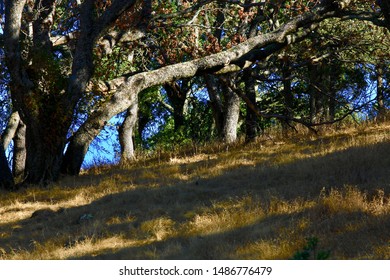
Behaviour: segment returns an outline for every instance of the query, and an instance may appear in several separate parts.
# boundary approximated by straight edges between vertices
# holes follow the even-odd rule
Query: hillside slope
[[[0,192],[0,259],[281,259],[304,258],[357,259],[390,259],[390,123],[348,129],[321,136],[302,136],[283,142],[264,138],[253,144],[227,148],[215,145],[192,152],[184,151],[157,154],[154,158],[144,158],[127,165],[95,168],[78,177],[63,178],[59,183],[46,188],[32,187],[13,193]]]

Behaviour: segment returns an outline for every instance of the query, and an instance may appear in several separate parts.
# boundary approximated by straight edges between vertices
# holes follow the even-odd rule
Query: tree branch
[[[100,107],[96,109],[73,136],[68,148],[65,159],[78,155],[77,163],[75,161],[69,166],[65,166],[64,169],[73,174],[77,174],[82,163],[83,158],[91,142],[99,133],[109,119],[130,107],[136,99],[138,94],[143,90],[156,85],[160,85],[178,80],[184,78],[189,78],[204,73],[214,73],[226,66],[240,62],[240,59],[250,52],[256,49],[261,50],[272,45],[279,44],[292,43],[293,41],[288,39],[288,36],[295,33],[301,28],[306,28],[318,23],[328,18],[339,16],[339,6],[329,5],[324,6],[320,5],[312,9],[312,11],[294,18],[273,32],[256,36],[228,50],[190,61],[166,66],[156,70],[135,74],[129,77],[119,77],[124,82],[118,86],[114,85],[111,89],[115,91],[109,100]],[[344,3],[349,2],[349,0],[339,1]]]
[[[344,21],[349,20],[355,19],[359,20],[372,22],[374,25],[382,27],[388,27],[386,20],[382,20],[380,19],[381,17],[380,13],[375,12],[359,11],[342,11],[340,19]]]
[[[78,31],[73,31],[75,32],[71,32],[65,35],[60,35],[52,37],[50,37],[50,39],[54,47],[67,44],[72,41],[78,38],[80,34],[80,32]]]

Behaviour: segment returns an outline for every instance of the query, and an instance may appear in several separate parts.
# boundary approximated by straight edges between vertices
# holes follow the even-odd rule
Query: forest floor
[[[0,192],[0,259],[292,259],[296,258],[323,259],[390,259],[390,123],[375,124],[371,123],[311,135],[303,133],[292,135],[288,140],[275,136],[264,136],[254,143],[231,146],[212,144],[206,147],[193,147],[155,153],[152,157],[142,156],[133,163],[93,168],[76,177],[67,177],[45,188],[33,186],[13,192]]]

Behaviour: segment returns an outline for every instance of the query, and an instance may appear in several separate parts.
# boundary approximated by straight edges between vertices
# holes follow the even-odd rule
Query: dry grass
[[[67,177],[47,188],[32,187],[13,193],[0,192],[0,259],[288,259],[305,246],[307,237],[316,237],[319,241],[319,249],[329,250],[331,259],[390,259],[390,253],[390,156],[390,123],[384,123],[345,128],[339,131],[327,131],[318,136],[300,134],[283,141],[276,136],[269,136],[249,145],[240,144],[230,147],[216,143],[205,147],[194,147],[165,153],[160,152],[153,157],[144,157],[135,162],[113,167],[107,166],[89,170],[79,177]]]

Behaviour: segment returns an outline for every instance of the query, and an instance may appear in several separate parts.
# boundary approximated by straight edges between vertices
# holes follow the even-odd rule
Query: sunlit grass
[[[323,132],[319,135],[297,134],[286,140],[275,134],[262,137],[255,143],[230,146],[215,142],[207,146],[178,149],[142,157],[135,161],[116,166],[100,166],[84,172],[80,177],[68,177],[46,188],[32,187],[11,193],[0,191],[0,259],[248,259],[288,259],[305,246],[308,237],[317,237],[319,249],[329,251],[331,259],[388,259],[390,255],[390,237],[388,231],[390,227],[390,176],[388,171],[390,164],[390,123],[357,126]]]

